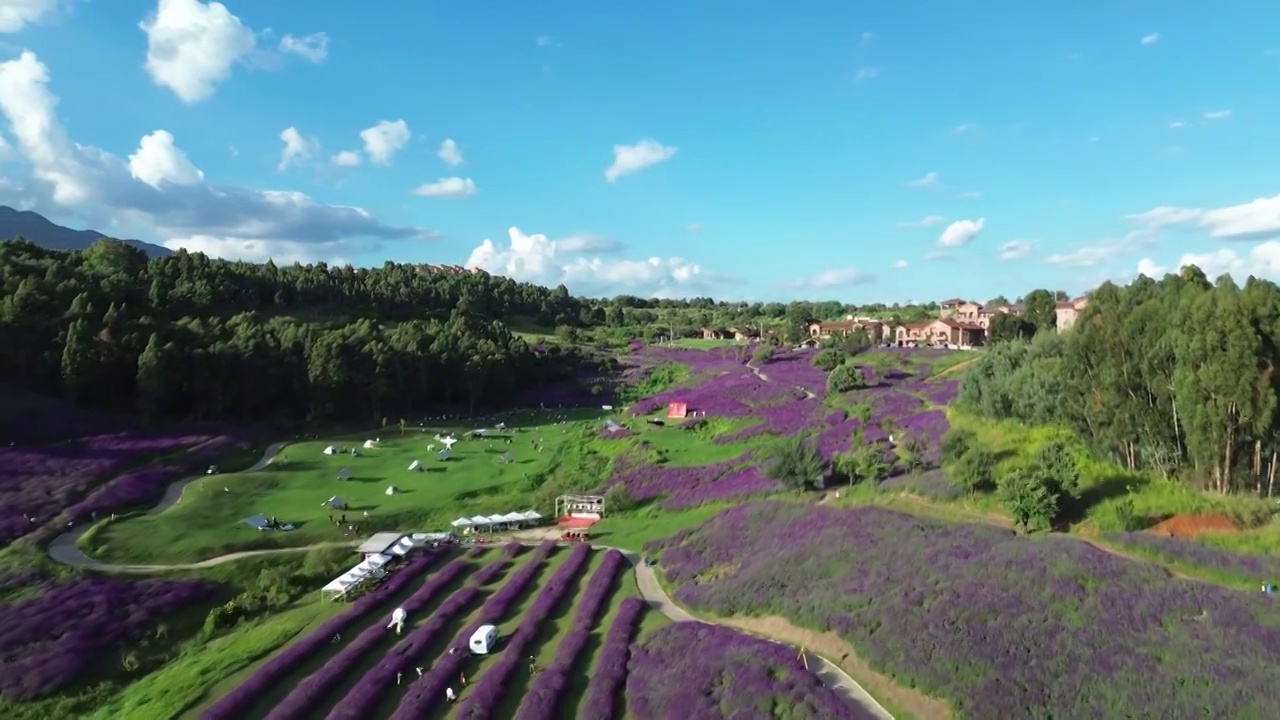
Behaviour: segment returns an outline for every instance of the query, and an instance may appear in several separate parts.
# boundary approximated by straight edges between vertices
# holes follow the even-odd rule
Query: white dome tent
[[[408,471],[421,471],[422,466],[419,460],[415,459],[411,463],[408,467]]]
[[[327,447],[323,450],[323,454],[331,456],[336,454],[340,452],[340,449],[333,445]]]
[[[391,496],[397,494],[399,491],[395,485],[390,485],[392,486],[388,486],[385,492],[386,495]]]
[[[368,449],[376,449],[377,445],[376,441],[372,439],[366,439],[363,444],[363,448]]]

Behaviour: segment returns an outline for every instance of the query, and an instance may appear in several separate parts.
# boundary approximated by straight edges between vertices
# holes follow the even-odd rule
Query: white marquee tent
[[[393,556],[387,554],[369,555],[361,562],[323,587],[321,591],[323,596],[331,600],[336,600],[344,596],[353,588],[372,577],[380,575],[385,565],[392,560]]]

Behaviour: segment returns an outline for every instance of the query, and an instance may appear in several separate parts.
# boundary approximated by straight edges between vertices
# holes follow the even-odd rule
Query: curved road
[[[156,565],[102,563],[87,556],[78,547],[78,541],[92,525],[86,525],[59,535],[47,548],[50,558],[65,565],[99,571],[129,573],[155,573],[168,571],[207,568],[245,558],[264,555],[303,552],[322,547],[354,547],[358,542],[329,542],[297,547],[235,552],[193,563]],[[642,600],[673,622],[708,622],[695,617],[677,605],[662,588],[653,569],[640,554],[620,548],[597,547],[604,549],[618,549],[633,566]],[[810,666],[825,685],[833,688],[880,720],[894,720],[893,716],[853,679],[836,665],[817,654],[809,653],[812,659]],[[177,481],[168,486],[162,500],[147,513],[157,514],[171,508],[179,502],[186,487],[204,476],[195,476]],[[259,460],[244,472],[258,471],[267,467],[285,447],[287,443],[276,443],[269,446]],[[752,366],[751,370],[767,382],[767,376]]]

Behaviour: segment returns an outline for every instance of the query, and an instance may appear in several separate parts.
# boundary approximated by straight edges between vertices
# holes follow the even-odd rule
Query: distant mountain
[[[110,235],[93,230],[75,230],[55,224],[39,214],[28,211],[20,211],[10,207],[0,206],[0,241],[6,241],[21,237],[41,247],[57,250],[84,250],[99,240]],[[125,243],[141,249],[150,257],[171,256],[174,252],[162,246],[131,239],[120,239]]]

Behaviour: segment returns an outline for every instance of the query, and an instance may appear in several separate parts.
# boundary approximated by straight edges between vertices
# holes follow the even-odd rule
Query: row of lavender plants
[[[202,720],[241,720],[266,692],[282,683],[309,659],[329,646],[333,638],[347,630],[392,597],[405,589],[437,560],[439,554],[424,553],[413,558],[401,569],[392,573],[385,581],[355,601],[349,609],[325,622],[321,627],[267,662],[245,681],[218,701],[202,714]]]
[[[1268,717],[1274,713],[1274,667],[1280,656],[1280,603],[1261,593],[1245,593],[1203,583],[1172,579],[1157,565],[1124,559],[1070,538],[1027,538],[999,528],[975,524],[945,523],[880,508],[842,509],[769,502],[727,509],[696,529],[648,548],[661,553],[661,564],[681,603],[720,615],[781,615],[804,627],[837,632],[874,665],[931,694],[953,701],[964,718],[1026,717],[1030,709],[1051,708],[1058,717]],[[707,573],[726,566],[736,570],[707,579]]]
[[[626,683],[627,707],[632,715],[652,720],[684,720],[688,718],[772,718],[772,708],[785,708],[787,720],[870,720],[879,717],[860,705],[852,705],[803,666],[793,647],[755,638],[724,627],[702,623],[673,623],[657,630],[632,648]]]
[[[591,577],[587,589],[580,599],[570,630],[561,640],[551,665],[537,675],[517,711],[516,720],[554,720],[563,717],[563,696],[568,683],[569,674],[582,655],[591,633],[601,619],[627,560],[621,552],[612,549],[607,551],[599,567]]]
[[[534,552],[533,559],[523,567],[496,592],[487,601],[480,610],[478,619],[455,637],[450,646],[465,650],[470,638],[479,627],[486,624],[495,624],[509,613],[519,599],[533,584],[545,560],[556,547],[555,541],[548,541],[541,544]],[[428,672],[414,681],[392,715],[390,720],[416,720],[421,717],[424,710],[445,700],[445,691],[459,675],[466,657],[465,652],[460,651],[443,655]],[[358,716],[336,716],[331,714],[327,720],[357,720]]]
[[[351,720],[370,717],[389,689],[395,686],[398,677],[410,672],[429,646],[455,618],[461,615],[479,596],[483,586],[495,580],[507,570],[512,560],[524,547],[518,543],[507,543],[502,557],[488,564],[475,574],[467,585],[451,594],[435,612],[427,623],[417,628],[393,647],[379,663],[365,673],[358,682],[335,706],[326,717],[332,720],[340,718]],[[541,559],[535,558],[535,568]]]
[[[539,593],[531,607],[524,613],[518,626],[508,641],[497,661],[482,675],[472,691],[461,703],[458,717],[467,720],[491,720],[500,709],[504,688],[510,685],[522,659],[535,641],[540,628],[562,602],[569,597],[576,583],[586,568],[592,552],[591,545],[580,544],[573,547],[569,556]]]
[[[622,602],[603,644],[596,668],[589,681],[585,697],[579,712],[578,720],[615,720],[622,717],[622,693],[626,680],[632,642],[638,632],[641,619],[647,607],[643,600],[635,598],[625,598]]]
[[[213,583],[152,580],[128,582],[108,577],[94,576],[51,585],[38,596],[0,606],[0,696],[19,701],[43,696],[69,685],[82,673],[109,657],[117,646],[140,637],[166,616],[182,611],[187,606],[211,599],[219,587]]]
[[[1268,555],[1240,553],[1190,540],[1147,532],[1106,533],[1103,539],[1155,556],[1168,562],[1188,564],[1226,575],[1255,580],[1259,582],[1280,582],[1280,555]]]
[[[287,696],[266,715],[267,720],[292,720],[308,717],[325,697],[325,693],[349,674],[354,667],[388,636],[388,629],[379,622],[370,626],[315,672],[294,686]],[[456,558],[429,577],[425,583],[397,607],[411,615],[423,609],[448,586],[460,577],[470,565],[465,558]],[[504,559],[489,565],[501,570],[508,561]]]

